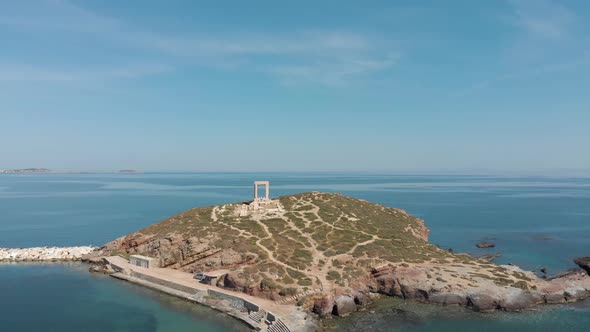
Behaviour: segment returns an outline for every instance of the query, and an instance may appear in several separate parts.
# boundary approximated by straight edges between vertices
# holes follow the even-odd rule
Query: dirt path
[[[366,245],[374,242],[378,239],[380,239],[376,236],[372,235],[372,238],[369,240],[359,243],[358,243],[352,247],[349,251],[346,252],[347,255],[352,255],[356,249],[357,247]]]
[[[263,223],[257,218],[255,219],[254,219],[264,230],[268,237],[264,238],[259,238],[255,243],[269,255],[269,259],[275,263],[287,268],[289,268],[298,271],[302,273],[307,274],[307,272],[305,271],[289,265],[281,261],[274,257],[274,253],[263,245],[260,242],[266,239],[272,239],[272,235],[267,226]]]
[[[328,234],[335,230],[346,232],[354,232],[370,237],[370,239],[357,244],[345,253],[334,256],[326,256],[324,252],[318,249],[319,245],[317,241],[313,239],[310,233],[306,233],[289,218],[285,214],[284,209],[280,212],[273,212],[272,216],[263,213],[253,214],[249,217],[262,228],[266,236],[262,238],[236,226],[224,221],[223,214],[226,208],[214,207],[211,213],[211,217],[213,221],[221,223],[238,232],[242,235],[247,235],[253,238],[257,238],[255,244],[268,255],[268,259],[274,263],[288,269],[294,270],[304,274],[312,280],[322,291],[329,291],[335,287],[334,282],[327,279],[328,272],[333,269],[333,262],[337,259],[349,258],[359,246],[366,245],[380,239],[379,237],[359,230],[352,230],[343,228],[325,221],[320,215],[320,207],[315,204],[310,200],[300,199],[294,203],[293,210],[304,206],[306,211],[293,211],[303,222],[306,228],[316,228],[323,225],[331,228]],[[264,245],[262,242],[266,240],[272,240],[276,245],[280,245],[274,241],[273,234],[270,230],[267,224],[263,221],[268,218],[278,218],[285,222],[285,229],[281,230],[279,234],[298,244],[310,252],[313,262],[309,264],[307,269],[302,269],[291,265],[287,262],[282,261],[276,257],[274,252]],[[302,238],[291,236],[286,232],[291,230],[296,232]],[[351,217],[342,213],[337,220],[342,220]],[[308,243],[303,243],[301,239],[305,239]]]
[[[310,205],[314,208],[310,211],[305,212],[313,212],[316,216],[316,220],[311,220],[303,215],[301,217],[306,223],[308,228],[312,222],[320,222],[329,227],[339,230],[347,232],[354,232],[362,234],[370,237],[374,237],[375,240],[387,240],[389,239],[384,239],[372,234],[370,234],[360,230],[347,229],[336,226],[325,221],[319,216],[319,212],[320,208],[314,204],[308,201],[300,200],[307,203],[306,205]],[[344,214],[341,214],[340,218],[345,217],[349,217]],[[354,218],[357,219],[359,218]]]
[[[211,217],[214,221],[224,225],[234,230],[238,231],[240,236],[244,235],[245,234],[251,237],[255,237],[253,234],[247,231],[234,226],[228,223],[226,223],[222,221],[217,217],[217,213],[220,212],[217,206],[212,209]]]

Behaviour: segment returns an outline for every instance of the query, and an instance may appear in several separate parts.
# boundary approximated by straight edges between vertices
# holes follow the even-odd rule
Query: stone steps
[[[262,309],[259,309],[261,310],[255,312],[251,312],[249,315],[250,318],[256,322],[259,323],[263,320],[262,319],[266,317],[266,311]]]
[[[276,320],[276,321],[272,323],[273,324],[269,326],[267,330],[269,332],[290,332],[290,331],[286,325],[280,320]]]
[[[274,304],[287,304],[295,301],[302,297],[303,297],[310,294],[319,292],[322,290],[315,288],[317,289],[311,289],[287,298],[282,299],[274,302],[276,303]]]

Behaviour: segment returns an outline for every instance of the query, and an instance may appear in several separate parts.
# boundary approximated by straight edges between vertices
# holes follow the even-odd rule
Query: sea
[[[536,272],[545,267],[551,276],[575,267],[572,258],[590,255],[590,178],[452,175],[431,175],[335,173],[142,173],[138,174],[0,174],[0,247],[99,245],[190,208],[248,200],[253,196],[253,180],[270,180],[271,197],[310,191],[335,192],[402,209],[424,220],[431,231],[429,241],[444,248],[476,255],[500,253],[497,263],[511,263]],[[89,273],[86,265],[79,263],[0,263],[0,331],[135,331],[139,332],[210,331],[247,331],[241,323],[214,310],[102,275]],[[322,325],[326,330],[343,331],[578,331],[588,331],[590,324],[590,302],[542,307],[533,312],[480,314],[463,309],[428,305],[387,297],[351,317],[331,319]],[[478,249],[474,245],[481,241],[494,242],[494,249]]]

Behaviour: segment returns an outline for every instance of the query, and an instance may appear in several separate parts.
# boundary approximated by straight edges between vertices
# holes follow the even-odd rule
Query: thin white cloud
[[[525,69],[520,71],[502,75],[478,82],[454,94],[453,97],[464,97],[481,90],[503,82],[524,79],[536,78],[541,75],[576,69],[583,66],[587,67],[590,66],[590,53],[587,53],[578,58],[565,62],[549,64],[529,69]]]
[[[260,72],[269,73],[283,84],[292,85],[304,83],[337,86],[345,84],[370,74],[386,70],[396,64],[400,54],[385,47],[379,42],[358,34],[332,31],[306,31],[288,36],[266,35],[250,35],[235,37],[209,37],[176,39],[150,36],[142,41],[143,45],[147,45],[160,51],[190,58],[205,66],[239,67],[257,68]]]
[[[531,36],[535,38],[548,39],[556,39],[566,36],[576,21],[576,16],[574,12],[559,3],[547,0],[514,0],[510,2],[514,10],[514,23],[518,26],[523,29]]]
[[[309,54],[322,54],[347,51],[365,51],[370,49],[369,41],[365,37],[356,34],[325,31],[310,31],[290,36],[243,34],[238,36],[192,37],[181,38],[160,36],[152,34],[148,35],[135,34],[134,38],[137,42],[161,51],[172,53],[178,55],[220,55],[229,56],[252,55],[286,55]]]
[[[199,66],[215,68],[255,70],[264,73],[269,73],[283,83],[300,82],[330,85],[344,80],[351,81],[369,74],[387,70],[397,62],[400,53],[383,41],[372,38],[362,34],[346,31],[307,30],[285,34],[246,32],[210,35],[188,34],[184,36],[168,35],[154,31],[143,30],[120,20],[98,14],[65,1],[44,2],[43,11],[36,10],[38,17],[22,16],[22,10],[18,15],[0,14],[0,25],[8,25],[15,28],[35,29],[43,33],[52,30],[61,33],[90,34],[100,36],[101,40],[136,54],[140,51],[141,57],[148,59],[158,59],[181,66]],[[36,70],[28,69],[19,76],[40,80],[66,80],[78,79],[79,75],[67,72],[40,69]],[[4,70],[4,77],[17,78],[17,73]],[[103,77],[127,77],[122,73],[100,76]],[[130,69],[130,76],[134,76],[136,69]]]
[[[590,65],[590,54],[588,50],[580,47],[578,42],[569,42],[580,37],[575,30],[578,18],[574,12],[562,4],[548,0],[509,0],[510,19],[507,21],[510,26],[515,27],[515,38],[511,46],[504,50],[507,54],[507,63],[512,64],[506,68],[505,72],[492,77],[485,78],[456,93],[452,97],[463,97],[503,82],[517,80],[534,78],[546,74],[570,70]]]
[[[114,79],[129,79],[159,74],[171,71],[173,68],[168,66],[162,65],[129,66],[117,68],[87,69],[55,68],[49,68],[45,66],[37,66],[14,64],[0,64],[0,82],[73,82],[90,81]]]
[[[2,4],[0,14],[0,25],[22,28],[37,29],[48,31],[60,30],[85,33],[92,32],[103,32],[109,30],[116,30],[119,26],[119,22],[114,19],[98,15],[81,7],[74,5],[67,1],[57,0],[40,0],[42,1],[29,2],[25,1]]]
[[[344,86],[357,79],[380,71],[389,69],[397,63],[398,56],[392,55],[382,58],[368,58],[340,59],[336,62],[325,62],[314,64],[302,64],[280,65],[268,68],[267,71],[278,78],[280,82],[286,85],[294,85],[312,83],[318,83],[329,86]]]

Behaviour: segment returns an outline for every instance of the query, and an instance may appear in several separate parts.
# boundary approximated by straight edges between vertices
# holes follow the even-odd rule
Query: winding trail
[[[226,206],[214,207],[211,212],[211,219],[228,227],[242,234],[256,239],[255,245],[265,252],[271,262],[284,268],[293,270],[304,274],[313,280],[322,291],[329,290],[335,287],[334,282],[327,279],[328,274],[333,268],[334,260],[345,260],[350,257],[358,247],[370,244],[378,240],[387,240],[361,230],[347,229],[326,221],[320,216],[320,207],[310,200],[299,198],[293,205],[291,213],[301,219],[306,228],[329,227],[330,229],[326,236],[330,235],[333,231],[350,232],[364,235],[370,239],[356,244],[344,253],[332,256],[328,256],[322,251],[318,249],[319,244],[310,234],[305,232],[286,216],[284,209],[270,213],[254,212],[248,217],[260,226],[267,236],[261,237],[228,222],[223,216],[226,211]],[[309,251],[313,262],[305,269],[299,268],[279,259],[272,250],[265,246],[262,242],[269,240],[276,245],[280,245],[274,239],[271,230],[264,220],[270,218],[277,218],[284,222],[285,228],[278,233]],[[342,212],[336,221],[345,220],[342,218],[352,218]],[[287,233],[292,230],[302,237],[298,238],[291,234]],[[305,239],[309,243],[304,243],[301,239]],[[358,220],[355,215],[351,217]],[[303,207],[303,210],[296,210]]]
[[[251,237],[255,237],[253,234],[245,230],[236,227],[232,225],[222,221],[217,217],[217,213],[219,210],[217,206],[215,206],[212,210],[211,217],[214,221],[224,225],[230,228],[239,232],[240,234],[238,235],[243,235],[245,234]]]
[[[268,236],[265,238],[259,238],[255,243],[269,255],[269,259],[275,263],[280,265],[286,268],[292,269],[300,272],[306,274],[306,271],[298,269],[298,268],[291,266],[285,263],[274,257],[274,256],[273,252],[260,243],[262,241],[266,239],[272,239],[272,236],[268,229],[268,227],[263,223],[258,220],[254,220],[264,229]]]

